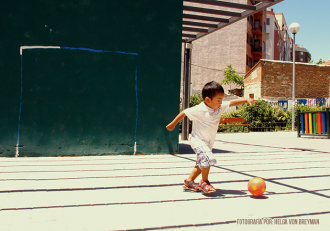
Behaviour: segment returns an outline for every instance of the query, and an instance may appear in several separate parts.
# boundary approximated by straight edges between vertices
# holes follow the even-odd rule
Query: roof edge
[[[259,60],[257,64],[255,64],[244,76],[244,80],[247,76],[248,75],[253,71],[253,70],[257,68],[257,66],[261,63],[262,59],[260,60]]]

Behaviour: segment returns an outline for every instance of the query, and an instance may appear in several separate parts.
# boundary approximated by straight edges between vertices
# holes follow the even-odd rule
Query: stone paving
[[[68,157],[22,158],[0,158],[0,231],[14,231],[23,230],[69,230],[88,230],[92,231],[105,230],[312,230],[330,230],[330,140],[319,138],[296,138],[296,133],[290,132],[266,133],[252,133],[218,134],[214,150],[218,164],[211,169],[210,180],[217,190],[214,194],[205,194],[198,192],[183,192],[182,183],[194,166],[195,156],[187,141],[180,142],[180,154],[172,155],[160,155]],[[247,191],[247,183],[254,176],[262,177],[268,186],[262,197],[254,197]]]

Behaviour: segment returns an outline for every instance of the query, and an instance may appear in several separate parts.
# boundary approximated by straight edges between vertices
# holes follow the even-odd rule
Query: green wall
[[[0,16],[0,156],[14,156],[19,137],[19,156],[52,156],[114,154],[133,154],[135,140],[137,144],[137,154],[157,154],[178,152],[178,128],[172,132],[168,132],[165,127],[179,111],[179,101],[181,58],[182,1],[172,0],[163,1],[143,0],[36,0],[30,1],[20,0],[2,1]],[[20,56],[20,46],[58,46],[62,49],[24,49]],[[67,47],[80,49],[63,49]]]

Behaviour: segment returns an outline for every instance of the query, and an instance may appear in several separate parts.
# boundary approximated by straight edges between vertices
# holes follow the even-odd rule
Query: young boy
[[[220,120],[221,114],[225,112],[229,107],[247,103],[251,104],[256,101],[249,99],[250,100],[243,99],[239,99],[228,102],[222,103],[222,101],[225,95],[223,87],[219,84],[213,81],[206,84],[203,88],[202,92],[203,102],[191,108],[186,109],[177,115],[175,119],[165,127],[170,131],[174,129],[178,122],[186,116],[193,122],[192,131],[190,139],[190,143],[192,148],[197,155],[196,164],[189,177],[184,182],[184,188],[193,191],[200,191],[202,190],[206,193],[211,193],[216,191],[215,189],[208,180],[209,171],[211,166],[217,163],[212,151]],[[199,185],[194,182],[194,180],[199,174],[202,174],[202,179]]]

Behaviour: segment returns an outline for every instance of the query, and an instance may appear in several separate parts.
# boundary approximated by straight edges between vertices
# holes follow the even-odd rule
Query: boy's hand
[[[183,111],[179,113],[173,121],[166,126],[166,128],[170,131],[174,130],[174,129],[179,122],[180,121],[186,116],[184,112]]]
[[[253,99],[248,99],[248,102],[251,107],[254,102],[257,107],[257,102]]]
[[[175,126],[173,123],[171,123],[166,126],[167,130],[171,131],[174,130]]]

